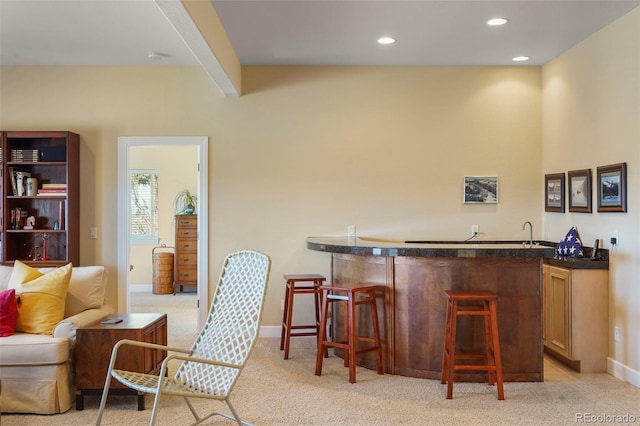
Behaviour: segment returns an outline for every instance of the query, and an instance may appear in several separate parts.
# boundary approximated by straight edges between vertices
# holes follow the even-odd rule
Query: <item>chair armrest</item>
[[[78,328],[89,326],[97,322],[114,312],[114,309],[106,305],[99,308],[88,309],[77,314],[64,319],[55,326],[53,332],[53,337],[67,338],[70,342],[70,349],[74,349],[76,338],[76,332]]]
[[[190,356],[191,350],[150,343],[124,339],[117,342],[112,351],[112,358],[116,357],[119,347],[125,345],[134,346],[168,351],[182,353],[189,355],[182,355],[172,354],[167,356],[162,364],[166,364],[169,360],[174,359],[214,365],[231,368],[242,369],[241,365],[234,364],[208,359],[199,358]]]

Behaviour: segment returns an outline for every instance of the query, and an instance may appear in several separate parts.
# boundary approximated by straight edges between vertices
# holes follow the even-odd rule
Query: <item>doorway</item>
[[[153,147],[163,148],[174,147],[196,147],[198,169],[197,186],[198,202],[196,214],[198,215],[198,242],[197,319],[198,329],[203,324],[206,317],[208,305],[208,269],[207,265],[208,253],[208,212],[206,207],[208,203],[208,137],[119,137],[118,142],[118,217],[117,221],[118,237],[118,310],[122,312],[130,312],[130,291],[131,283],[130,272],[131,258],[130,227],[131,217],[130,175],[132,156],[132,150],[142,147],[148,148]]]

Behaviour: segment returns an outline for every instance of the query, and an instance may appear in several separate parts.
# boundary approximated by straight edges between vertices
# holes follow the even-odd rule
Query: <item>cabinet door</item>
[[[560,268],[549,267],[546,275],[547,287],[547,295],[546,297],[547,307],[545,315],[547,322],[545,326],[546,330],[546,345],[558,353],[568,358],[572,357],[571,356],[571,271]]]
[[[549,265],[543,265],[542,272],[542,308],[543,328],[542,326],[543,344],[544,346],[548,346],[547,337],[547,330],[549,326],[549,317],[548,312],[549,302],[548,297],[549,299],[548,279],[549,273],[548,275]]]

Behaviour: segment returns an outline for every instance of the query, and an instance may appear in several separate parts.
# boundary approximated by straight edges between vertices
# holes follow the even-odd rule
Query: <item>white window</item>
[[[131,245],[153,245],[158,244],[158,182],[157,170],[153,169],[132,169],[130,177],[131,185]]]

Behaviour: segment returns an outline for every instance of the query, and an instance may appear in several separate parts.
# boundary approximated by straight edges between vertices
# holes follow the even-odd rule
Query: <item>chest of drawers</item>
[[[197,219],[197,215],[176,215],[175,220],[176,225],[174,269],[175,277],[175,290],[184,291],[184,286],[197,286],[198,252]]]

